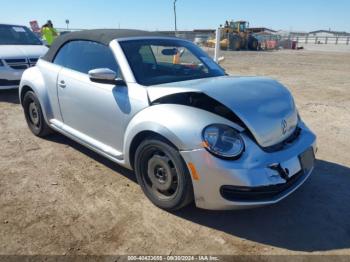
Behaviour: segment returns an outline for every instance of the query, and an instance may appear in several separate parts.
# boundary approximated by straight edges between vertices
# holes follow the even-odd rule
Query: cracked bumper
[[[303,172],[299,158],[304,152],[311,148],[316,154],[316,136],[302,123],[300,123],[301,133],[299,137],[290,145],[286,148],[276,152],[268,153],[264,151],[252,141],[248,136],[242,135],[247,148],[239,160],[225,160],[215,157],[204,149],[200,149],[191,151],[182,151],[181,154],[187,164],[192,163],[196,168],[199,179],[192,179],[196,205],[200,208],[217,210],[250,208],[273,204],[278,202],[288,196],[303,184],[312,173],[313,167],[307,172]],[[228,200],[228,198],[223,196],[222,191],[223,186],[248,189],[254,191],[258,189],[281,186],[283,190],[268,197],[256,197],[249,200]],[[269,166],[278,163],[285,169],[289,170],[290,185],[282,187],[286,182],[276,170],[272,170]]]

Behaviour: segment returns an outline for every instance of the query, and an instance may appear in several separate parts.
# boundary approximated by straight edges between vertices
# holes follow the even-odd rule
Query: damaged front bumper
[[[253,141],[249,136],[242,134],[246,146],[245,151],[239,160],[226,160],[218,158],[214,156],[204,149],[200,149],[191,151],[181,151],[181,154],[188,165],[190,163],[196,170],[196,179],[194,179],[193,172],[193,168],[191,170],[196,205],[200,208],[217,210],[250,208],[273,204],[278,202],[293,192],[304,183],[311,174],[313,170],[314,161],[314,156],[316,152],[316,137],[301,121],[298,126],[301,130],[299,137],[292,143],[281,150],[274,152],[266,152]],[[308,166],[305,168],[305,160]]]

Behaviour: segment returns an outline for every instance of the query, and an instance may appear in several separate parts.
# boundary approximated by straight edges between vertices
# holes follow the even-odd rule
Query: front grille
[[[5,59],[5,62],[8,64],[21,63],[25,63],[28,61],[25,59]]]
[[[30,66],[35,66],[38,60],[38,58],[29,58]]]
[[[301,128],[297,127],[294,131],[288,138],[281,142],[275,145],[267,147],[262,147],[262,148],[264,151],[269,153],[278,151],[282,150],[287,146],[291,144],[299,137],[301,132]]]
[[[12,80],[0,79],[0,86],[18,86],[20,84],[20,80]]]
[[[36,63],[38,60],[38,58],[31,58],[29,59],[30,63]]]
[[[11,68],[17,70],[23,70],[28,68],[28,65],[24,65],[26,64],[22,65],[10,65]]]
[[[38,58],[31,58],[27,59],[25,58],[22,58],[18,59],[4,59],[5,63],[10,67],[15,70],[24,70],[28,68],[29,67],[35,66],[38,60]]]
[[[267,201],[271,200],[280,194],[289,189],[302,180],[305,175],[303,171],[300,171],[289,179],[286,183],[279,184],[267,186],[253,187],[233,186],[227,185],[220,187],[220,192],[223,198],[230,201]]]
[[[24,70],[28,68],[29,66],[28,62],[26,58],[21,58],[23,59],[6,59],[4,60],[8,66],[15,70]]]

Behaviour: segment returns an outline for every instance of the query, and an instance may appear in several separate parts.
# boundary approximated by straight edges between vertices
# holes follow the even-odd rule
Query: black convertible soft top
[[[85,40],[97,42],[105,45],[109,45],[112,40],[121,38],[130,37],[148,37],[146,36],[155,37],[162,37],[166,36],[159,33],[138,30],[122,29],[97,29],[93,30],[86,30],[68,33],[61,36],[56,39],[53,44],[50,48],[48,52],[41,58],[47,61],[52,62],[56,54],[61,47],[66,43],[73,40]]]

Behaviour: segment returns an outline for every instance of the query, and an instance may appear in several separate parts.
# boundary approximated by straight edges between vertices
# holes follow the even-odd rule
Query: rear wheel
[[[190,175],[185,163],[177,150],[165,140],[160,138],[148,138],[143,141],[136,150],[135,157],[135,169],[138,182],[146,196],[157,206],[163,209],[170,210],[177,210],[187,205],[193,201],[193,190]]]
[[[46,136],[52,132],[52,131],[45,121],[42,111],[40,103],[37,97],[33,91],[29,91],[25,93],[22,104],[23,106],[25,117],[29,128],[33,134],[39,137],[43,137]]]

